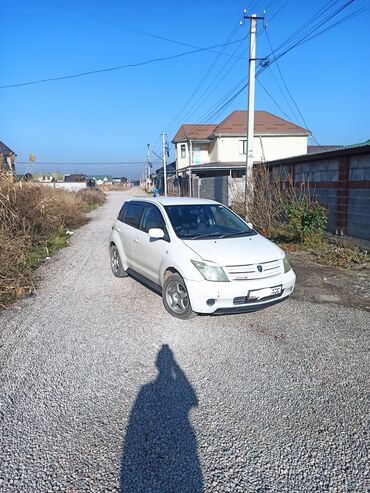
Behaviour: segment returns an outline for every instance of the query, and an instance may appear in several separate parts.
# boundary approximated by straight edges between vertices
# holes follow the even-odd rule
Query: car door
[[[136,230],[136,236],[134,240],[134,248],[133,252],[134,262],[137,267],[136,271],[157,284],[160,284],[160,268],[162,264],[163,257],[168,247],[169,237],[165,221],[159,208],[153,204],[147,203],[141,219],[140,229]],[[150,238],[148,233],[150,228],[159,228],[163,230],[166,236],[162,239],[156,239]]]
[[[142,215],[145,208],[145,204],[137,201],[129,201],[127,207],[127,209],[125,204],[124,208],[120,213],[118,217],[119,222],[118,229],[127,263],[127,266],[135,270],[136,266],[133,252],[138,229],[140,225]]]

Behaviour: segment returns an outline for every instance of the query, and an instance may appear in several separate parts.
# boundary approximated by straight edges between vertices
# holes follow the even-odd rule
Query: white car
[[[189,319],[197,313],[214,314],[239,313],[261,309],[286,299],[293,292],[296,277],[283,251],[276,245],[259,234],[254,229],[228,208],[215,201],[202,199],[157,197],[153,198],[133,198],[124,203],[113,225],[110,240],[110,258],[113,274],[117,277],[133,276],[162,294],[164,306],[171,315],[181,319]]]

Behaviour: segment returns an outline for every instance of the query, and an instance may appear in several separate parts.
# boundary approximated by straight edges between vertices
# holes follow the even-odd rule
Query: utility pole
[[[245,9],[242,22],[241,20],[241,25],[244,25],[245,19],[249,19],[250,23],[249,50],[249,63],[248,86],[248,101],[247,124],[247,141],[246,158],[245,181],[245,208],[246,218],[249,219],[248,200],[250,204],[253,199],[253,173],[254,151],[254,133],[255,89],[255,76],[256,54],[256,32],[257,20],[264,20],[264,17],[258,17],[255,13],[250,16],[246,15],[247,11]]]
[[[164,195],[166,198],[167,194],[167,172],[166,165],[167,167],[166,160],[167,148],[166,137],[166,133],[162,132],[164,133],[161,133],[162,137],[162,145],[163,159],[164,179]]]
[[[192,142],[190,139],[189,144],[189,197],[192,197],[192,181],[191,170],[193,158]]]
[[[148,193],[149,191],[150,176],[151,164],[151,159],[150,148],[150,144],[147,144],[147,160],[145,176],[145,189]]]

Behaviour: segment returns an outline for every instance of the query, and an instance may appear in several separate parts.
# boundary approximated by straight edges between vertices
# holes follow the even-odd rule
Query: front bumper
[[[200,281],[185,280],[189,296],[193,311],[199,313],[214,314],[231,313],[242,313],[250,311],[255,311],[270,306],[286,299],[292,292],[294,288],[296,279],[295,272],[292,270],[284,274],[262,279],[224,282],[211,282],[206,280]],[[276,297],[264,299],[254,302],[241,301],[242,298],[247,298],[249,291],[282,285],[282,294]],[[210,306],[208,300],[214,300],[214,304]]]

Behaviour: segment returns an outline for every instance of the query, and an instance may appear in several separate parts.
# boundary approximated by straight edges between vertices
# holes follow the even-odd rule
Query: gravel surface
[[[217,317],[201,317],[185,322],[172,318],[163,308],[161,298],[131,278],[117,280],[110,272],[107,243],[112,222],[127,193],[112,192],[106,205],[92,213],[93,220],[75,233],[69,246],[40,268],[41,283],[37,296],[21,301],[0,316],[1,413],[0,492],[99,492],[120,491],[129,493],[270,492],[363,492],[369,489],[367,420],[368,402],[366,398],[370,317],[366,311],[330,304],[317,304],[295,299],[254,314]]]

